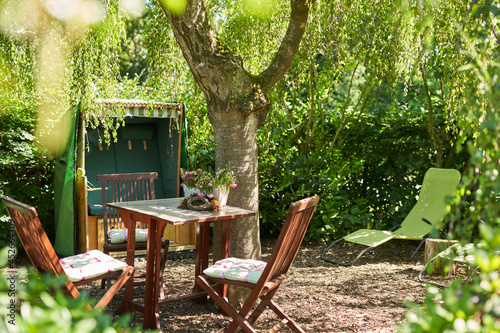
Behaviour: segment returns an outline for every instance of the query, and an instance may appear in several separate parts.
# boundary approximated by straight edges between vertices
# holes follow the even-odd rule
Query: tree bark
[[[214,129],[215,149],[215,159],[221,166],[230,165],[238,176],[237,188],[231,189],[228,204],[234,206],[243,207],[258,212],[258,163],[254,162],[258,160],[257,139],[258,120],[256,116],[243,117],[237,112],[230,113],[216,113],[210,114],[210,119]],[[258,215],[254,218],[247,218],[235,220],[231,230],[229,251],[231,256],[246,258],[261,258]],[[220,240],[221,235],[221,228],[220,224],[214,224],[214,239]],[[220,246],[213,246],[214,258],[220,258]]]

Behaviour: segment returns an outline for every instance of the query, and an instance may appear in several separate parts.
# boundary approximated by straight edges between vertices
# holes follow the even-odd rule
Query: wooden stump
[[[425,262],[427,262],[444,250],[449,247],[459,242],[455,240],[434,239],[428,238],[425,243]],[[429,265],[434,267],[429,274],[436,274],[445,275],[445,267],[449,267],[447,273],[448,275],[455,274],[458,266],[457,262],[439,258]]]

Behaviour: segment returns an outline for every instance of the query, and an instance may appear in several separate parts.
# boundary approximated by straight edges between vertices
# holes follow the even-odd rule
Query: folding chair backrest
[[[291,204],[289,208],[288,214],[270,258],[267,262],[266,268],[257,284],[263,285],[269,281],[276,280],[281,280],[287,277],[287,273],[297,254],[306,232],[316,206],[319,201],[319,196],[312,197],[300,200]]]
[[[147,173],[135,173],[113,174],[107,174],[97,175],[96,180],[101,183],[104,230],[106,235],[108,230],[115,229],[124,229],[119,213],[114,209],[109,208],[107,205],[109,203],[129,201],[150,200],[155,199],[154,180],[158,178],[157,172],[149,172]],[[146,226],[139,226],[142,228],[146,228]]]
[[[453,196],[457,189],[460,179],[460,173],[454,169],[450,169],[430,168],[426,173],[423,180],[418,199],[416,204],[401,224],[401,228],[395,231],[395,235],[402,235],[408,239],[421,239],[431,231],[434,225],[442,222],[447,213],[447,205],[445,201],[447,196]],[[429,225],[421,219],[426,218],[433,225]]]
[[[22,203],[2,195],[1,199],[7,210],[11,219],[14,223],[17,233],[22,244],[34,267],[40,272],[49,272],[57,276],[64,272],[60,263],[58,257],[43,228],[39,219],[35,208]]]

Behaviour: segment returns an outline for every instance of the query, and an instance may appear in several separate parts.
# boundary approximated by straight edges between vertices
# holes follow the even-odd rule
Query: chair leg
[[[340,262],[330,259],[326,258],[325,255],[335,244],[343,240],[344,240],[344,238],[340,238],[331,243],[325,250],[322,254],[321,257],[324,261],[331,263],[336,264],[347,267],[352,265],[354,263],[366,252],[374,248],[374,246],[367,247],[360,252],[355,258],[355,259],[350,262],[346,263]]]
[[[476,266],[471,272],[468,276],[466,280],[467,281],[465,281],[461,284],[464,285],[470,281],[475,273],[479,268],[479,266]]]
[[[160,281],[159,282],[159,295],[160,299],[163,299],[165,295],[164,293],[163,274],[166,263],[168,253],[169,249],[169,241],[166,241],[163,251],[160,263],[161,277]],[[111,288],[112,284],[111,278],[106,278],[108,279],[102,279],[101,286],[102,289],[107,288],[107,289]],[[142,278],[146,276],[143,274],[133,276],[136,278]],[[142,285],[145,283],[143,282],[138,282],[134,284],[137,285]]]
[[[105,289],[107,284],[107,289],[111,288],[110,287],[109,279],[102,279],[101,282],[101,289]],[[103,249],[103,253],[109,255],[109,250],[108,252],[106,244],[104,244]]]
[[[414,257],[425,242],[426,238],[424,238],[420,243],[417,248],[413,253],[407,260],[407,262],[408,262],[414,258],[412,257]]]
[[[127,282],[129,278],[133,278],[134,267],[129,266],[125,268],[124,269],[122,273],[118,278],[116,282],[109,288],[105,294],[96,305],[95,308],[105,307],[111,300],[121,287]],[[109,284],[110,280],[111,279],[107,279]]]
[[[418,252],[422,246],[424,243],[425,245],[425,239],[427,238],[424,238],[419,244],[415,251],[412,254],[407,260],[406,258],[406,262],[408,262],[412,260]],[[373,248],[372,254],[376,256],[381,258],[390,259],[394,260],[396,258],[387,256],[380,255],[375,252],[375,248]]]
[[[423,275],[425,272],[428,265],[438,258],[437,256],[427,262],[419,273],[418,278],[418,279],[420,282],[429,284],[437,286],[443,288],[447,287],[446,285],[431,281],[428,280],[424,280]]]
[[[234,310],[224,298],[220,296],[208,281],[202,276],[196,276],[196,283],[217,303],[220,307],[224,313],[225,313],[233,319],[233,321],[229,327],[224,332],[229,333],[236,332],[239,326],[245,333],[254,333],[256,332],[247,320],[244,319],[239,313]]]
[[[294,320],[284,313],[282,309],[274,302],[270,300],[270,305],[269,303],[268,307],[275,312],[278,317],[280,317],[291,330],[297,333],[305,333],[305,332]]]
[[[264,311],[267,308],[271,309],[282,321],[284,323],[293,331],[297,333],[306,333],[294,320],[284,313],[284,312],[276,303],[271,300],[278,289],[277,287],[261,297],[261,301],[255,310],[251,314],[247,320],[252,326],[255,322]]]
[[[272,298],[276,292],[279,286],[275,286],[277,287],[275,288],[264,295],[259,298],[261,298],[261,302],[259,304],[251,314],[248,318],[247,321],[252,325],[254,324],[267,307],[269,307]]]
[[[423,274],[426,273],[426,269],[429,264],[430,264],[438,258],[438,256],[435,256],[426,263],[425,264],[421,271],[419,272],[418,279],[420,282],[429,284],[444,288],[448,287],[448,285],[442,284],[428,280],[423,279]],[[469,274],[467,278],[462,284],[462,286],[469,282],[473,276],[476,271],[478,270],[479,266],[476,266]]]

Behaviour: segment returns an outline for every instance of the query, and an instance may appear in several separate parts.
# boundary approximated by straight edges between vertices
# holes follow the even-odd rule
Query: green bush
[[[321,153],[301,153],[300,148],[292,142],[286,131],[282,131],[280,126],[273,126],[276,130],[266,128],[273,132],[260,134],[261,146],[266,148],[259,151],[259,176],[261,231],[264,236],[275,236],[279,233],[289,202],[317,193],[321,198],[305,240],[315,240],[337,238],[360,228],[388,229],[397,223],[382,213],[386,211],[402,221],[415,203],[425,172],[434,165],[431,144],[426,131],[426,115],[422,112],[406,112],[402,109],[397,112],[391,109],[383,110],[381,105],[374,105],[372,109],[353,130],[342,147],[325,156]],[[328,137],[334,130],[336,124],[328,122],[323,132],[315,134],[318,137]],[[324,143],[318,142],[316,149],[324,151]],[[269,142],[280,142],[271,146]]]
[[[40,217],[41,221],[53,221],[54,208],[53,195],[53,166],[49,156],[43,154],[38,151],[33,134],[36,123],[36,106],[34,102],[23,102],[19,100],[1,100],[0,105],[0,194],[8,196],[36,207]],[[5,238],[6,232],[2,232],[7,225],[1,222],[0,227],[0,246],[4,246],[8,243]],[[51,239],[53,239],[54,231],[53,223],[45,222],[44,227]],[[4,207],[0,204],[0,218],[6,219],[7,214]]]
[[[285,150],[277,150],[261,159],[260,168],[260,200],[259,207],[261,222],[261,229],[263,236],[276,236],[280,231],[287,214],[289,203],[311,195],[319,195],[321,199],[306,236],[306,241],[320,239],[336,228],[331,217],[337,213],[347,198],[339,197],[339,189],[343,187],[346,168],[342,170],[330,167],[326,162],[320,163],[319,157],[314,155],[304,156],[297,156]]]
[[[408,302],[407,306],[413,311],[405,315],[407,320],[400,328],[401,332],[421,333],[444,332],[471,333],[500,332],[500,277],[498,271],[500,267],[500,257],[495,253],[500,247],[500,237],[493,228],[483,224],[481,231],[483,240],[481,249],[476,249],[475,254],[476,261],[480,267],[482,273],[470,284],[462,285],[461,280],[456,280],[447,288],[441,290],[434,286],[428,287],[426,297],[423,306]]]

